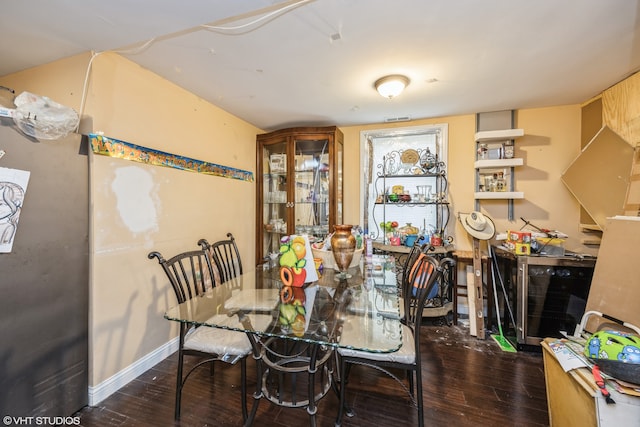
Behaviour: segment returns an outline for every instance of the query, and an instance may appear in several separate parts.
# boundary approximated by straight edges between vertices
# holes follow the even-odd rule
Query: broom
[[[502,351],[509,352],[517,352],[516,348],[504,337],[501,325],[500,310],[497,292],[495,276],[495,267],[491,261],[491,268],[492,282],[496,314],[498,322],[498,326],[499,334],[491,334],[491,338],[499,345]],[[489,243],[489,256],[492,261],[494,257],[491,250],[491,246]]]

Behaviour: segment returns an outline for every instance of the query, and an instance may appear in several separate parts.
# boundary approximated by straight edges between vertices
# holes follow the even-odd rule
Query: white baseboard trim
[[[89,394],[89,406],[95,406],[125,385],[175,352],[178,348],[178,336],[150,353],[139,359],[124,369],[99,384],[95,386],[89,386],[88,392]]]

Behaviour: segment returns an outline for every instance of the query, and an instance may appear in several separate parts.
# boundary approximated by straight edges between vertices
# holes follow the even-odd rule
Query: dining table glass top
[[[337,347],[350,348],[370,352],[393,352],[398,350],[402,343],[398,289],[394,259],[388,256],[374,255],[359,266],[349,269],[350,279],[336,280],[339,273],[331,269],[324,269],[318,281],[307,283],[302,288],[286,287],[280,279],[278,268],[257,269],[208,290],[203,294],[169,309],[165,314],[165,319],[195,325],[229,329],[248,333],[260,337],[275,337]]]

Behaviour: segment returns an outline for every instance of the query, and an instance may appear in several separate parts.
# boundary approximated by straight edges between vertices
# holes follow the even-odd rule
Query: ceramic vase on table
[[[336,277],[336,280],[343,280],[351,277],[351,275],[346,272],[352,261],[356,247],[356,240],[352,233],[352,225],[346,225],[334,225],[334,232],[331,238],[331,247],[336,265],[340,272]]]

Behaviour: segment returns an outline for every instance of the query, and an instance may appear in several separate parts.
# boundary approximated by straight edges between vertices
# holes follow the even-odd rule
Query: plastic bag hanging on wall
[[[32,138],[50,140],[63,138],[68,134],[76,129],[79,123],[79,116],[74,110],[58,103],[46,97],[37,95],[27,92],[23,92],[14,99],[15,109],[2,109],[6,114],[1,115],[12,117],[17,127],[24,133]]]

